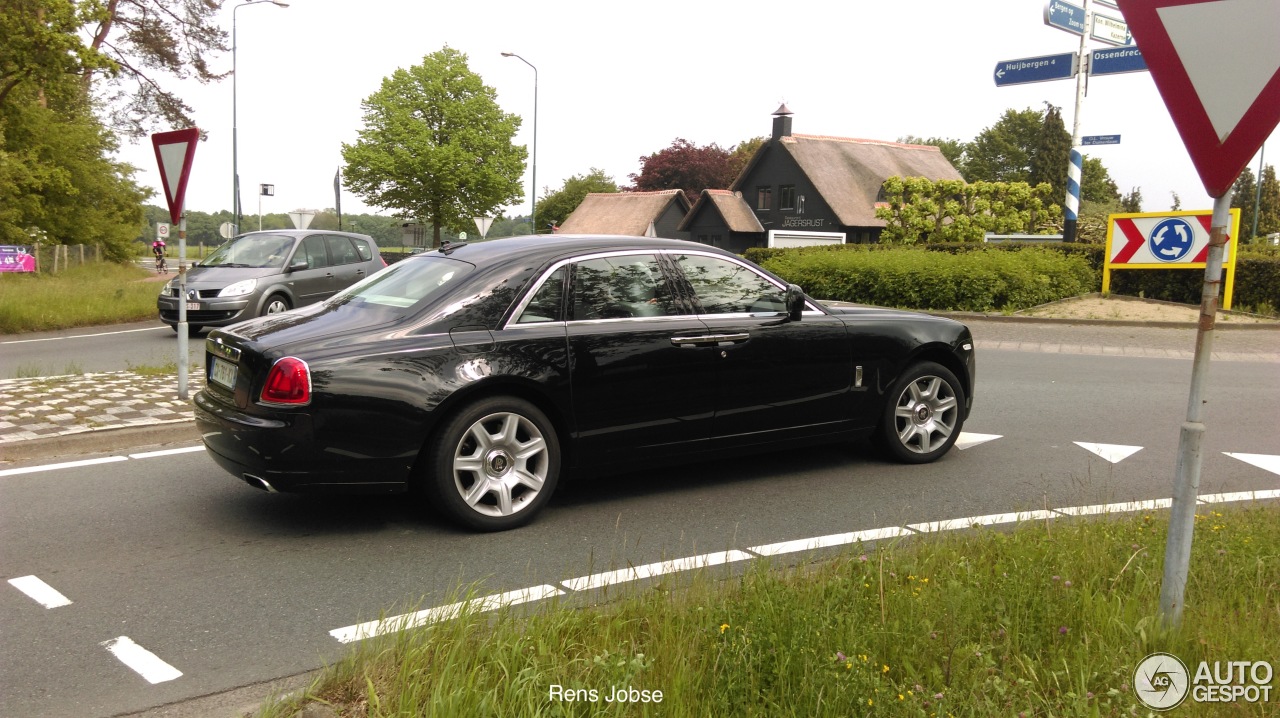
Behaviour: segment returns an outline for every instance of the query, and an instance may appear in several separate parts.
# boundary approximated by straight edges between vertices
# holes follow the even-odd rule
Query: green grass
[[[97,263],[78,267],[56,274],[0,274],[0,333],[10,334],[153,319],[157,317],[156,299],[162,283],[138,281],[153,275],[150,271],[131,264]]]
[[[1134,695],[1131,676],[1140,659],[1158,650],[1176,654],[1195,672],[1198,661],[1275,660],[1280,624],[1280,507],[1201,508],[1182,629],[1162,632],[1153,615],[1158,602],[1166,515],[1153,513],[1021,525],[1010,531],[976,528],[854,550],[834,560],[785,567],[756,561],[739,578],[719,579],[707,572],[670,577],[647,587],[628,585],[609,603],[584,607],[556,599],[523,611],[467,613],[441,624],[363,641],[300,695],[264,705],[261,718],[293,717],[308,700],[328,703],[344,716],[925,716],[1148,716]],[[1230,703],[1183,706],[1181,716],[1271,715],[1275,705]],[[613,686],[663,692],[662,704],[603,703]],[[551,701],[551,685],[599,691],[600,702]]]

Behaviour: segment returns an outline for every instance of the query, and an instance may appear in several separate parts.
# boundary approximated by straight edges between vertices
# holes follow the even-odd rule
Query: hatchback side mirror
[[[804,311],[806,303],[806,298],[802,288],[795,284],[787,284],[785,291],[785,301],[789,321],[800,321]]]
[[[299,271],[308,269],[309,265],[305,260],[299,260],[301,261],[296,261],[289,265],[288,270],[291,272],[295,271]]]

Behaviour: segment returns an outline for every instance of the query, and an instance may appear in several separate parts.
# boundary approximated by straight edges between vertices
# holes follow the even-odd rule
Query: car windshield
[[[220,266],[225,267],[272,268],[282,268],[295,241],[293,237],[287,235],[265,234],[256,234],[239,237],[228,242],[199,263],[204,267]]]
[[[339,292],[330,299],[330,303],[373,305],[396,309],[410,308],[445,291],[448,287],[474,268],[471,264],[443,257],[415,257],[396,263],[366,279]]]

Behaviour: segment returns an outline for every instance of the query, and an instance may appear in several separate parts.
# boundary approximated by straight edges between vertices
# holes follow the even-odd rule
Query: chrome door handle
[[[746,341],[751,336],[747,333],[739,333],[735,334],[718,334],[691,336],[671,337],[671,343],[676,346],[713,346],[728,343],[735,343]]]

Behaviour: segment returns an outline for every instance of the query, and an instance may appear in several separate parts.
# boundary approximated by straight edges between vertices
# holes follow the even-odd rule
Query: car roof
[[[368,240],[372,240],[371,236],[363,234],[336,230],[308,229],[271,229],[269,230],[263,230],[246,232],[236,236],[235,239],[259,235],[281,235],[295,237],[302,237],[320,233],[354,237]]]
[[[516,256],[524,258],[535,257],[552,258],[570,254],[589,252],[633,249],[642,251],[660,249],[694,251],[707,251],[732,256],[722,250],[703,244],[688,241],[634,236],[602,235],[533,235],[496,239],[478,242],[449,244],[414,255],[414,257],[427,257],[442,253],[455,258],[475,263],[486,263]]]

